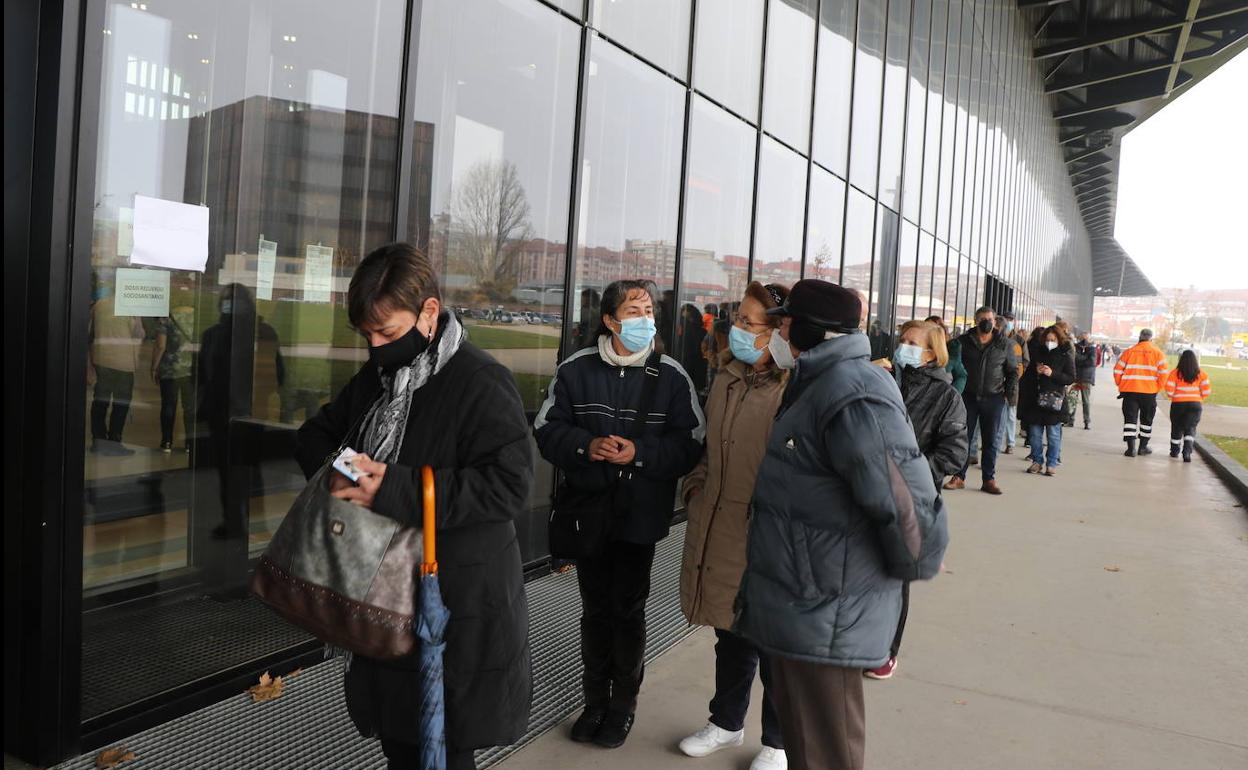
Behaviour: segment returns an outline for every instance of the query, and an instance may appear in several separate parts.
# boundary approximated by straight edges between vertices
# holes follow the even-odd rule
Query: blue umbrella
[[[442,599],[439,582],[435,540],[436,520],[436,505],[433,470],[426,465],[422,471],[423,499],[423,558],[419,588],[419,605],[413,624],[414,632],[420,642],[420,738],[422,770],[446,770],[445,724],[445,697],[443,655],[446,646],[444,636],[450,615]]]

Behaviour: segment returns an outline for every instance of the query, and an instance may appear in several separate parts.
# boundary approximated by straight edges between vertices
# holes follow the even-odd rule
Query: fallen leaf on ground
[[[1104,566],[1104,570],[1110,572],[1120,572],[1121,568],[1114,565]]]
[[[107,749],[101,752],[95,759],[95,768],[113,768],[123,763],[137,758],[134,752],[128,750],[123,746],[118,746]]]
[[[283,676],[273,677],[266,671],[260,678],[258,684],[251,687],[248,690],[252,697],[254,702],[262,702],[272,700],[281,696],[284,688]]]
[[[954,700],[954,704],[957,705],[963,706],[967,705],[968,702],[965,700]]]

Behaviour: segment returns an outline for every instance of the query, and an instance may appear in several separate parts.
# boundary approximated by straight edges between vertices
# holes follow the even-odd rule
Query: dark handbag
[[[616,518],[627,506],[621,495],[622,484],[631,479],[632,468],[621,467],[606,489],[586,490],[571,486],[563,475],[554,495],[548,525],[550,553],[553,558],[570,560],[595,556],[602,553],[610,539]],[[647,359],[640,401],[632,426],[624,437],[629,439],[638,434],[651,410],[659,379],[661,354],[655,352]]]
[[[1037,405],[1040,410],[1048,412],[1059,413],[1065,412],[1065,398],[1062,390],[1040,390],[1037,394]]]
[[[332,460],[325,463],[298,496],[256,566],[250,585],[252,594],[286,620],[331,645],[374,659],[393,659],[409,655],[417,646],[412,627],[423,543],[422,528],[401,526],[396,520],[330,495],[328,484]],[[425,508],[432,504],[432,474],[427,468],[423,475]],[[429,522],[431,511],[425,510],[425,520]]]

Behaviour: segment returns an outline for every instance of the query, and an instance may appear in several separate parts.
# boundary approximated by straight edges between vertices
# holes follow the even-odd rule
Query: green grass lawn
[[[1248,468],[1248,439],[1213,435],[1204,436],[1212,441],[1230,456],[1242,465]]]
[[[1207,403],[1231,406],[1248,407],[1248,362],[1218,357],[1202,357],[1201,363],[1209,377],[1212,390],[1212,394]],[[1177,365],[1177,357],[1168,357],[1169,367]],[[1228,365],[1234,366],[1234,369],[1220,368]]]

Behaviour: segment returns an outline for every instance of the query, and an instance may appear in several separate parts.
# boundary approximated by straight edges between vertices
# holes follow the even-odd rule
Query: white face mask
[[[774,363],[779,367],[783,369],[793,369],[796,365],[796,361],[789,344],[781,335],[778,330],[773,330],[768,341],[768,350]]]
[[[1046,341],[1045,345],[1048,350],[1052,351],[1058,348],[1058,342],[1054,341]]]

